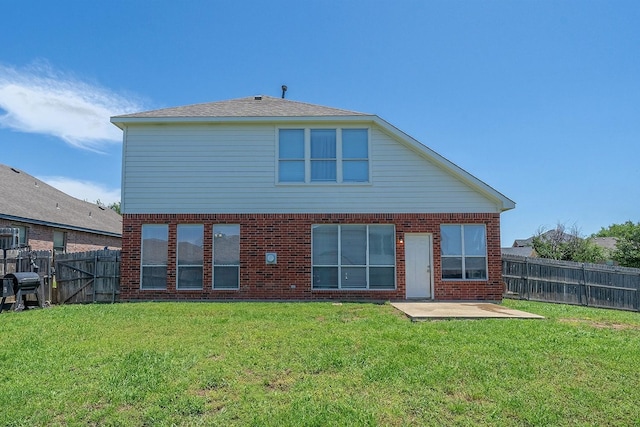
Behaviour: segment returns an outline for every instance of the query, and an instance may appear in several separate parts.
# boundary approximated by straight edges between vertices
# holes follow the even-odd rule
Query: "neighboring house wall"
[[[59,228],[48,227],[40,225],[10,221],[0,220],[0,227],[26,227],[27,231],[27,240],[26,244],[33,250],[46,250],[53,251],[54,247],[54,231],[65,233],[66,240],[65,251],[69,253],[74,252],[81,252],[102,249],[107,246],[111,249],[120,249],[122,239],[118,237],[107,236],[94,233],[84,232]]]

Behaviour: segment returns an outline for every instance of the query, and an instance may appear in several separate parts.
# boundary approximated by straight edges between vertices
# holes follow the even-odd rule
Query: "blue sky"
[[[578,227],[585,236],[613,223],[640,219],[640,2],[608,0],[420,1],[91,1],[3,1],[0,16],[0,163],[17,167],[83,200],[118,201],[121,177],[121,132],[108,121],[113,114],[264,94],[279,97],[281,84],[289,85],[288,99],[376,114],[514,200],[518,207],[501,215],[503,246],[559,223]]]

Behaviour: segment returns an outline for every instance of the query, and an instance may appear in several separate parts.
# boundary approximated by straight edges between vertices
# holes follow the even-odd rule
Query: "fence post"
[[[635,309],[640,312],[640,274],[637,276],[638,280],[636,288],[636,298],[635,305],[636,303]]]
[[[527,300],[530,300],[530,270],[529,257],[525,258],[525,264],[526,274],[525,283],[527,294]]]
[[[95,251],[94,257],[94,261],[93,282],[93,303],[96,303],[96,292],[97,286],[96,279],[97,281],[98,261],[99,257],[98,256],[98,251]]]
[[[585,302],[581,304],[584,305],[589,306],[589,297],[590,292],[588,292],[588,288],[586,278],[586,268],[584,263],[582,263],[582,284],[584,291],[583,290],[585,301]],[[581,294],[581,300],[582,298],[582,292]]]

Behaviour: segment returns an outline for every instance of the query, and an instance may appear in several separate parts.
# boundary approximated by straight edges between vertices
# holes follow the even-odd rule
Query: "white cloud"
[[[122,139],[122,132],[109,122],[110,116],[142,110],[136,102],[96,85],[83,82],[76,78],[53,70],[50,66],[41,64],[22,69],[0,65],[0,126],[22,132],[52,135],[61,139],[73,146],[94,151],[98,151],[107,144],[119,143]]]
[[[117,189],[108,188],[102,184],[88,181],[81,181],[72,179],[67,177],[53,176],[37,177],[42,181],[63,192],[78,199],[93,203],[98,200],[105,205],[111,204],[120,200],[121,193],[119,188]]]

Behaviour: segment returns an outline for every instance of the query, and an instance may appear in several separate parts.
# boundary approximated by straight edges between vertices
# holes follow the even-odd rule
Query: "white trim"
[[[371,127],[362,125],[358,126],[354,125],[350,126],[331,126],[327,125],[315,126],[306,123],[304,127],[296,126],[275,126],[275,161],[276,165],[275,170],[275,186],[282,186],[368,186],[372,185],[372,169],[371,148],[372,144],[371,137]],[[336,134],[336,181],[312,181],[311,176],[311,167],[312,163],[311,152],[311,130],[334,130]],[[280,181],[279,169],[281,160],[279,150],[280,130],[304,130],[304,182],[297,181]],[[363,161],[367,161],[367,181],[344,181],[343,172],[343,154],[342,145],[343,139],[342,135],[344,129],[359,129],[366,130],[367,134],[367,158],[346,160]]]

